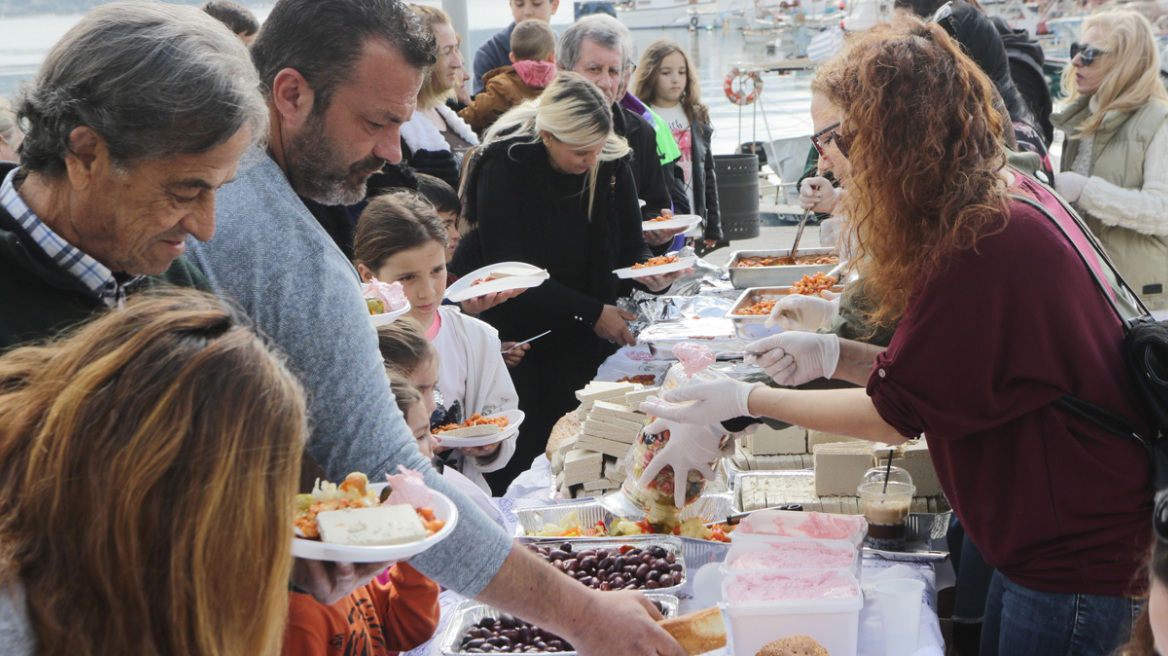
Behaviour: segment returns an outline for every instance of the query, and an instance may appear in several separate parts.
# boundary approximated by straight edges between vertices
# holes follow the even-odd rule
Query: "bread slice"
[[[566,414],[558,420],[553,427],[550,433],[545,451],[548,458],[552,458],[553,453],[559,450],[561,445],[570,440],[573,440],[579,431],[581,424],[581,420],[575,412],[571,412]]]
[[[755,656],[831,656],[825,647],[809,636],[799,634],[793,635],[767,643]]]
[[[393,505],[320,512],[316,517],[322,541],[328,543],[365,546],[380,546],[407,543],[422,539],[426,536],[425,528],[414,509],[405,503]]]
[[[660,626],[674,637],[690,656],[701,654],[727,646],[726,630],[720,610],[715,607],[670,619],[659,621]]]

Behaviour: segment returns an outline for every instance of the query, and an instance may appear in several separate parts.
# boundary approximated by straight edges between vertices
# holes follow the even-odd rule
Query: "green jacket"
[[[1168,118],[1168,106],[1151,103],[1136,111],[1110,111],[1094,135],[1090,175],[1126,189],[1141,189],[1144,184],[1144,168],[1147,150],[1156,133]],[[1127,228],[1106,224],[1086,211],[1081,211],[1084,221],[1099,239],[1119,271],[1152,310],[1168,308],[1168,237],[1143,234]],[[1080,96],[1063,111],[1052,115],[1053,124],[1067,134],[1061,161],[1061,171],[1071,170],[1083,141],[1073,137],[1078,127],[1091,116],[1090,96]]]
[[[9,213],[0,207],[0,294],[0,353],[20,344],[49,338],[64,330],[81,323],[108,307],[74,278],[65,273],[38,249],[25,247],[30,240]],[[184,258],[180,256],[163,276],[148,276],[133,291],[172,285],[194,288],[210,292],[210,286],[199,270]]]

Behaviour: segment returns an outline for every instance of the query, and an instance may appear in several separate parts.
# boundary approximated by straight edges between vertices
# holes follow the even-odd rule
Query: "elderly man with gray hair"
[[[626,27],[609,15],[595,14],[577,20],[561,35],[557,45],[556,62],[560,69],[579,73],[599,88],[612,106],[615,132],[626,139],[633,152],[631,165],[639,199],[645,201],[641,215],[647,221],[674,210],[665,173],[659,160],[654,128],[642,118],[619,103],[627,86],[626,74],[630,65],[632,39]],[[657,230],[644,233],[645,239],[655,254],[660,254],[682,230]]]
[[[0,349],[51,335],[105,308],[119,307],[134,290],[167,283],[206,288],[206,280],[182,257],[188,237],[207,241],[214,232],[214,198],[217,190],[231,178],[246,147],[267,135],[268,116],[246,48],[214,20],[195,9],[158,3],[115,2],[93,9],[51,49],[34,82],[22,90],[15,108],[26,135],[19,151],[20,165],[0,164],[0,338]]]

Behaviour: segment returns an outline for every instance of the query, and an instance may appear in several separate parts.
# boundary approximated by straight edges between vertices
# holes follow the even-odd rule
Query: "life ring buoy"
[[[726,77],[723,86],[726,97],[734,104],[740,106],[749,105],[759,98],[763,87],[761,75],[756,71],[742,71],[734,66]]]

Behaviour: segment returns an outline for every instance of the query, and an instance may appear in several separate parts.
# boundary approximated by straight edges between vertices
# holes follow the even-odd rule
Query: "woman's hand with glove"
[[[825,177],[811,177],[803,180],[800,186],[800,204],[803,209],[821,213],[830,213],[835,206],[839,193]]]
[[[795,386],[820,378],[832,378],[839,361],[839,340],[836,335],[801,332],[784,332],[757,341],[747,346],[747,362],[757,364],[781,386]]]
[[[641,412],[652,416],[690,424],[707,425],[716,425],[723,421],[742,416],[752,416],[748,408],[748,401],[751,393],[755,387],[763,387],[760,383],[751,384],[743,383],[727,377],[713,381],[696,383],[668,391],[659,399],[652,397],[641,403],[639,408]]]
[[[665,466],[672,466],[674,474],[674,489],[675,505],[679,508],[684,507],[689,470],[694,470],[708,480],[715,480],[716,473],[710,464],[725,455],[720,442],[727,431],[718,424],[706,425],[680,423],[659,417],[642,430],[650,435],[669,430],[669,440],[646,467],[637,482],[640,487],[646,488]],[[732,448],[735,441],[732,437],[727,443]]]
[[[1054,184],[1056,190],[1067,202],[1074,203],[1078,201],[1089,178],[1080,174],[1068,171],[1066,172],[1056,173]]]
[[[765,323],[767,328],[776,324],[787,330],[812,330],[830,328],[833,320],[839,311],[839,295],[825,290],[822,294],[825,298],[795,294],[789,294],[777,302]]]

